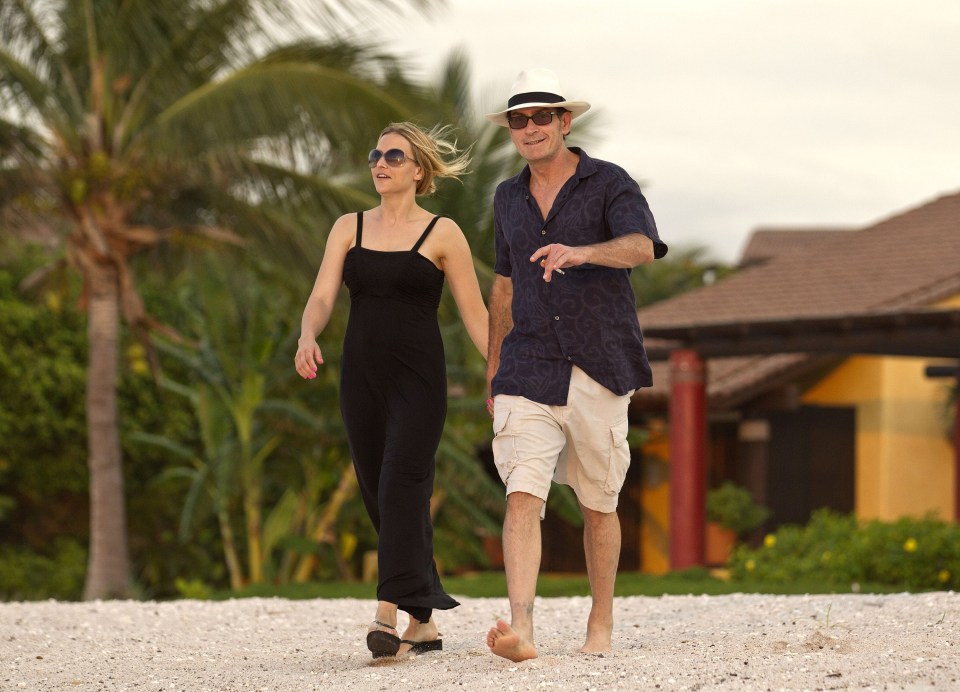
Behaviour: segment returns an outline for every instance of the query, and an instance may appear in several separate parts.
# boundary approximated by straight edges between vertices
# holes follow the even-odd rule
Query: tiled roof
[[[752,238],[744,254],[756,262],[721,281],[641,309],[638,313],[641,327],[691,326],[800,317],[831,317],[926,306],[960,292],[960,194],[954,192],[855,232],[834,230],[767,232],[755,244]],[[708,365],[708,397],[733,398],[738,391],[756,388],[759,379],[773,380],[785,373],[810,367],[808,355],[786,355],[711,359]],[[655,365],[655,389],[642,392],[641,396],[665,396],[669,387],[666,364]]]
[[[812,245],[827,242],[839,234],[849,232],[853,229],[836,229],[816,228],[804,229],[762,228],[754,231],[742,253],[739,264],[744,267],[768,261],[774,258],[797,252],[807,251]]]

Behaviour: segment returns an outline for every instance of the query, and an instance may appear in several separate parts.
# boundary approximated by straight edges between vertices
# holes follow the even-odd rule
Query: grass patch
[[[615,596],[716,595],[737,593],[792,594],[833,594],[854,592],[853,586],[805,580],[795,581],[788,584],[753,581],[731,581],[720,578],[703,569],[696,568],[662,575],[651,575],[633,572],[618,573]],[[237,592],[220,592],[210,595],[213,600],[252,597],[276,597],[289,599],[342,598],[375,599],[375,584],[353,582],[315,582],[303,584],[281,585],[254,585]],[[453,596],[506,598],[506,584],[503,572],[489,571],[456,576],[448,576],[443,579],[445,589]],[[537,591],[540,597],[589,596],[589,583],[586,575],[540,574]],[[902,590],[879,584],[859,584],[859,591],[863,593],[894,593]]]

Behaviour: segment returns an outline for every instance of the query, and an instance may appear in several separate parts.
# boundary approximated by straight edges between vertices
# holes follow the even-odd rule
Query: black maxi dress
[[[433,530],[429,510],[435,471],[435,457],[444,424],[447,405],[445,359],[437,315],[445,275],[431,260],[417,252],[439,218],[435,216],[411,250],[403,251],[378,251],[362,248],[363,212],[357,214],[356,244],[345,257],[344,278],[350,294],[350,309],[341,362],[340,406],[364,504],[378,534],[378,600],[391,602],[422,623],[428,621],[433,609],[450,609],[460,604],[444,592],[433,558]]]

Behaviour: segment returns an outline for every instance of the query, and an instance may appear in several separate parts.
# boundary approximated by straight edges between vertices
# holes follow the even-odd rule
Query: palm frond
[[[442,71],[437,90],[437,96],[440,102],[451,105],[456,115],[456,121],[469,122],[474,114],[474,106],[471,91],[471,78],[469,60],[464,48],[457,48],[447,58],[442,67]]]
[[[185,95],[225,71],[231,64],[240,65],[246,61],[252,49],[253,36],[259,34],[252,20],[256,13],[248,0],[229,0],[206,7],[194,7],[186,16],[182,16],[182,3],[178,0],[158,4],[150,0],[124,3],[113,30],[112,77],[118,87],[119,96],[130,94],[117,105],[112,137],[113,149],[118,152],[142,126],[169,104],[170,100]]]
[[[279,414],[288,418],[294,422],[313,430],[326,431],[329,426],[325,425],[317,415],[303,406],[303,404],[297,401],[276,399],[269,399],[262,402],[258,408],[258,412]]]
[[[359,78],[325,66],[289,62],[260,64],[235,72],[224,79],[201,87],[173,103],[157,117],[155,124],[140,132],[131,145],[141,146],[155,156],[181,157],[216,152],[230,152],[238,146],[249,146],[261,137],[282,137],[302,118],[306,118],[315,130],[324,133],[329,139],[353,142],[366,140],[386,122],[406,117],[406,107],[390,94]]]
[[[0,105],[5,110],[14,109],[18,114],[22,124],[38,118],[49,128],[56,131],[59,136],[64,137],[69,130],[66,126],[67,119],[58,98],[57,93],[47,81],[4,49],[0,49]]]
[[[11,56],[15,56],[41,78],[50,82],[54,87],[54,93],[60,96],[63,109],[76,117],[82,112],[82,100],[76,83],[59,49],[63,32],[58,11],[61,3],[44,0],[30,2],[23,0],[0,0],[0,45],[6,46]]]
[[[47,154],[47,142],[40,134],[28,126],[0,117],[0,161],[7,165],[0,167],[0,170],[6,170],[9,165],[16,162],[23,163],[29,162],[36,165],[40,162],[41,157]]]
[[[160,435],[138,431],[130,434],[129,437],[132,441],[150,445],[164,450],[181,458],[189,460],[195,457],[194,451],[190,448],[168,437]]]

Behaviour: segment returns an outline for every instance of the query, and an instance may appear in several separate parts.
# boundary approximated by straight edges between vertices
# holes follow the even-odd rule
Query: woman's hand
[[[316,341],[312,339],[301,339],[298,343],[298,348],[295,358],[295,367],[298,374],[305,379],[315,379],[318,365],[323,365],[323,360],[322,353]]]

